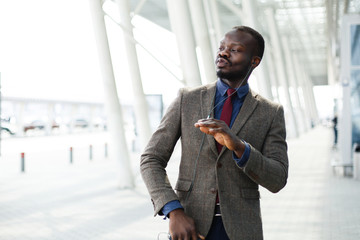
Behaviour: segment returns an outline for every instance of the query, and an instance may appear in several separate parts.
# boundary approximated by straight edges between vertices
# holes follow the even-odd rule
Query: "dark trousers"
[[[222,218],[219,216],[214,216],[212,224],[208,234],[207,233],[206,240],[229,240],[229,238],[226,233],[225,229],[223,225]]]

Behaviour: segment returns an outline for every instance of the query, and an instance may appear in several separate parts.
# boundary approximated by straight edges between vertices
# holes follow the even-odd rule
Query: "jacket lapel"
[[[235,120],[231,129],[236,135],[238,134],[255,109],[258,103],[256,99],[256,94],[251,91],[251,89],[249,89],[249,93],[248,93],[240,110]],[[219,154],[218,159],[220,159],[221,155],[228,149],[223,147],[221,152]],[[215,141],[213,137],[214,143]],[[216,148],[215,149],[217,152]]]
[[[238,134],[241,129],[249,118],[255,109],[258,103],[257,99],[256,101],[256,96],[257,94],[251,91],[251,89],[250,88],[249,92],[246,97],[238,115],[235,120],[232,127],[232,131],[236,134]]]
[[[213,108],[214,106],[214,101],[216,89],[216,82],[209,85],[201,91],[200,100],[202,108],[202,117],[205,118],[210,114],[210,118],[214,116]],[[207,139],[209,143],[211,149],[216,155],[218,154],[214,137],[210,135],[207,135]]]
[[[239,113],[235,120],[231,129],[235,134],[238,134],[255,109],[258,103],[256,99],[256,94],[250,90],[246,97]],[[216,84],[211,84],[206,87],[201,91],[200,100],[202,108],[202,117],[205,118],[210,114],[210,118],[214,116],[214,112],[210,110],[214,107],[214,100],[216,89]],[[207,139],[209,143],[211,149],[215,154],[220,156],[224,152],[226,148],[223,148],[219,154],[216,147],[216,142],[213,136],[207,134]]]

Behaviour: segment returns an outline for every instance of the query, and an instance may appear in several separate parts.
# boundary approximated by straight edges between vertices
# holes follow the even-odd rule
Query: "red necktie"
[[[227,96],[228,96],[223,106],[220,118],[220,120],[222,120],[229,126],[230,126],[232,111],[233,107],[232,102],[232,94],[237,90],[229,88],[227,91]],[[220,144],[216,142],[218,153],[220,153],[223,146]]]
[[[220,120],[222,120],[229,126],[230,126],[232,111],[233,107],[232,102],[232,94],[237,90],[229,88],[227,91],[227,96],[228,96],[223,106],[220,118]],[[219,154],[221,151],[223,146],[217,142],[216,143],[216,144],[218,152]],[[217,193],[216,200],[216,205],[220,205],[219,201],[219,197]]]

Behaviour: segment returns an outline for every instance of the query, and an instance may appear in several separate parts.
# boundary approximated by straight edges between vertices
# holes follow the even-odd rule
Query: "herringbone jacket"
[[[267,100],[250,90],[245,99],[242,107],[231,129],[238,136],[250,144],[251,151],[248,162],[243,168],[238,167],[233,159],[231,151],[224,147],[218,155],[214,138],[210,135],[206,135],[196,168],[195,162],[202,140],[203,133],[193,125],[199,120],[207,117],[216,91],[215,83],[193,89],[182,89],[174,102],[170,105],[157,130],[150,140],[141,157],[141,174],[151,196],[156,216],[165,204],[173,200],[179,200],[183,206],[186,213],[195,220],[196,227],[200,234],[206,236],[211,225],[214,213],[216,194],[219,195],[222,218],[227,234],[231,240],[259,240],[263,238],[258,186],[260,185],[275,193],[282,189],[287,182],[288,170],[288,163],[285,124],[283,106]],[[178,178],[176,186],[171,186],[165,169],[174,149],[175,145],[181,138],[181,159]],[[188,193],[193,181],[192,192]]]

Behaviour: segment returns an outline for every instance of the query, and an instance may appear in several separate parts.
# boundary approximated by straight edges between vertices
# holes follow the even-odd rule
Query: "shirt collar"
[[[222,95],[220,96],[225,96],[225,95],[227,91],[230,87],[224,82],[219,78],[216,84],[216,88],[219,93]],[[238,88],[237,93],[238,98],[240,98],[240,99],[246,95],[249,91],[249,85],[247,82],[247,84]]]

